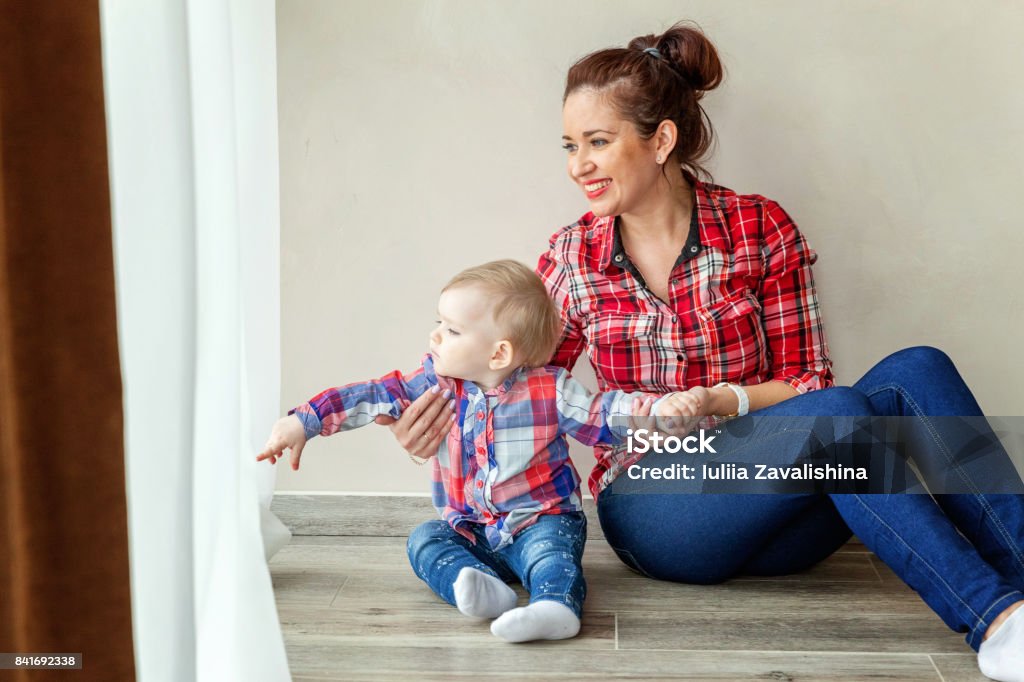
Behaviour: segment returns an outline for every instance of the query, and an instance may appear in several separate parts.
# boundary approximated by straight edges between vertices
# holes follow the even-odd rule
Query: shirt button
[[[483,411],[479,411],[476,413],[476,417],[478,420],[482,420],[483,419],[485,415],[484,415]]]
[[[676,322],[678,321],[678,317],[677,315],[673,315],[671,318],[672,322]]]
[[[677,354],[676,359],[677,357],[677,361],[681,362],[685,359],[683,354]]]
[[[478,489],[483,488],[484,484],[483,481],[479,480],[476,482],[476,486]]]
[[[477,454],[482,455],[486,454],[485,453],[485,449],[482,447],[478,447],[476,451],[477,451]]]
[[[673,278],[671,281],[673,285],[678,285],[679,283],[679,282],[678,278]]]

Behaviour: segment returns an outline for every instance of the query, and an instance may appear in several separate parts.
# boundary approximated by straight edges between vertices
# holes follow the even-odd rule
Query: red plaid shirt
[[[663,393],[727,381],[747,386],[771,380],[783,381],[802,393],[834,384],[811,268],[817,257],[786,212],[777,203],[759,195],[739,195],[726,188],[690,178],[697,196],[688,239],[670,275],[668,301],[661,300],[648,289],[622,247],[615,218],[585,214],[579,221],[558,231],[550,240],[550,250],[540,257],[537,270],[561,311],[566,328],[551,364],[570,368],[585,348],[602,391],[611,389]],[[589,485],[594,497],[622,471],[643,455],[629,455],[623,448],[598,447]]]

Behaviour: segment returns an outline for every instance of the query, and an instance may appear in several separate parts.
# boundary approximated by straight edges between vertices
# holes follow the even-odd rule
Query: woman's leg
[[[973,431],[978,424],[983,424],[981,408],[949,358],[942,352],[930,347],[915,347],[902,350],[886,357],[853,386],[866,395],[878,414],[902,417],[911,428],[904,429],[919,443],[911,452],[922,470],[937,471],[955,469],[962,487],[971,490],[971,494],[936,495],[935,500],[946,514],[977,549],[979,554],[1017,588],[1024,589],[1024,497],[1019,494],[991,494],[983,483],[1000,481],[1006,489],[1021,488],[1019,475],[1009,457],[999,448],[983,459],[976,458],[969,447],[958,447],[948,443],[966,441],[963,431]],[[958,420],[949,416],[972,417],[968,429],[958,428]],[[998,442],[989,431],[979,440]],[[976,484],[973,474],[984,480]]]
[[[741,574],[780,575],[801,571],[823,560],[849,539],[851,532],[842,522],[829,499],[811,495],[726,494],[702,495],[668,494],[615,494],[614,483],[599,495],[598,512],[602,528],[609,544],[626,565],[647,577],[691,584],[717,584]]]
[[[414,572],[440,597],[463,613],[472,617],[493,618],[514,607],[516,602],[515,592],[504,583],[514,581],[516,577],[500,558],[488,548],[482,533],[477,533],[477,540],[475,544],[454,530],[443,520],[433,520],[423,523],[412,531],[407,542],[407,553]]]
[[[623,494],[618,490],[622,476],[599,496],[598,510],[607,539],[626,564],[651,577],[694,583],[720,582],[746,570],[777,573],[794,572],[824,558],[849,537],[823,509],[818,495],[673,495]],[[1014,585],[1008,584],[957,531],[945,514],[928,495],[832,495],[828,496],[848,526],[925,599],[955,631],[969,632],[968,641],[976,650],[990,622],[1006,607],[1023,597]],[[765,415],[875,415],[875,407],[860,390],[835,388],[801,395],[755,414]],[[763,447],[763,451],[777,460],[797,461],[799,453]]]
[[[966,642],[977,651],[989,626],[1003,610],[1024,598],[1024,593],[1007,581],[981,557],[975,547],[962,536],[952,522],[930,496],[921,494],[874,495],[834,494],[832,500],[844,520],[868,548],[882,560],[932,608],[953,631],[967,633]]]
[[[938,495],[933,499],[926,495],[832,495],[833,502],[853,531],[933,608],[952,630],[967,633],[966,642],[977,651],[992,621],[1011,605],[1024,599],[1024,563],[1024,497],[1017,495],[993,495],[977,492],[972,494]],[[961,437],[954,420],[929,420],[925,417],[952,415],[980,415],[980,409],[948,357],[934,349],[922,347],[903,350],[884,359],[854,386],[866,395],[877,412],[893,416],[919,417],[921,428],[910,429],[910,448],[922,467],[958,466],[958,456],[970,458],[970,451],[950,445]],[[1012,466],[1011,461],[990,461],[990,466]],[[970,484],[970,473],[963,467],[964,480]]]

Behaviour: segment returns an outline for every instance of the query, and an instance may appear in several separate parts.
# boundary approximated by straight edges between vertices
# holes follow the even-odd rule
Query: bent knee
[[[423,523],[416,527],[410,534],[408,538],[406,547],[409,558],[413,560],[416,553],[421,549],[430,543],[445,540],[449,538],[452,532],[449,525],[444,521],[439,519],[435,519]]]
[[[912,365],[925,371],[935,368],[941,368],[945,369],[954,367],[953,361],[943,350],[930,346],[923,345],[904,348],[892,354],[885,359]]]
[[[817,397],[817,414],[823,416],[871,416],[875,414],[875,410],[867,396],[859,390],[850,387],[838,386],[814,392]]]

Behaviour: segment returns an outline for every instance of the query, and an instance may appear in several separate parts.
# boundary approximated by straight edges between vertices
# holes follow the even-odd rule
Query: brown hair
[[[659,36],[652,34],[633,38],[626,48],[609,48],[594,52],[577,61],[568,72],[562,104],[577,89],[591,88],[607,95],[611,104],[621,117],[633,123],[641,137],[648,139],[653,136],[659,124],[665,120],[673,120],[678,130],[677,144],[669,156],[696,176],[712,177],[701,164],[713,142],[713,129],[709,118],[699,103],[704,93],[717,87],[723,79],[723,68],[715,48],[697,25],[690,22],[679,22]],[[645,52],[646,48],[655,48],[661,57]]]
[[[560,315],[539,276],[525,265],[513,260],[499,260],[464,270],[452,278],[442,290],[471,285],[481,286],[494,297],[493,315],[496,322],[508,336],[515,352],[521,355],[523,365],[533,367],[545,365],[553,354],[562,332],[563,326]]]

